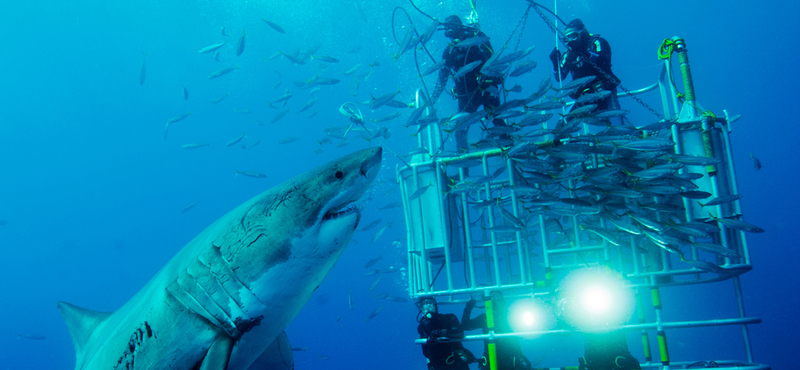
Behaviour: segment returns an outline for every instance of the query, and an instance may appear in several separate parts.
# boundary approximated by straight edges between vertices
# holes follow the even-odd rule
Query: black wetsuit
[[[611,49],[609,43],[603,38],[597,35],[589,35],[588,40],[580,48],[570,49],[562,57],[558,64],[559,68],[554,71],[556,80],[560,81],[571,73],[574,79],[590,76],[596,76],[595,80],[569,96],[575,99],[584,94],[593,93],[602,90],[611,91],[611,95],[602,101],[575,105],[573,109],[586,104],[598,104],[596,111],[621,109],[616,95],[619,80],[611,70]],[[600,72],[592,64],[596,66],[605,73]]]
[[[496,340],[497,370],[531,370],[532,366],[529,361],[523,354],[520,347],[520,339],[517,337],[504,337]],[[465,331],[481,329],[484,334],[489,334],[485,312],[472,319],[469,318],[471,314],[472,307],[466,305],[462,317],[463,328]],[[512,332],[507,320],[500,319],[502,315],[495,314],[494,327],[495,333],[508,333]],[[479,360],[479,369],[489,369],[488,358],[488,341],[484,341],[484,358]],[[495,312],[508,314],[505,306],[496,303]]]
[[[462,342],[440,342],[430,340],[443,337],[450,338],[460,338],[465,335],[457,317],[453,314],[438,314],[432,314],[431,318],[423,317],[418,326],[418,332],[421,338],[428,338],[429,342],[421,347],[425,357],[428,358],[428,370],[469,370],[468,364],[474,361],[475,357],[470,351],[463,347]]]
[[[449,46],[443,51],[442,59],[446,62],[439,72],[439,78],[432,97],[433,102],[437,101],[447,83],[448,77],[453,76],[463,67],[475,61],[481,61],[476,67],[464,75],[454,79],[454,95],[458,101],[458,111],[472,113],[477,111],[482,105],[486,111],[490,111],[501,104],[499,94],[501,85],[503,81],[502,77],[490,77],[479,73],[485,62],[495,53],[489,41],[478,46],[460,47]],[[466,132],[457,135],[458,148],[466,151]],[[494,119],[492,123],[496,126],[506,126],[505,122],[501,119]],[[469,37],[487,37],[483,32],[479,31],[476,35]]]

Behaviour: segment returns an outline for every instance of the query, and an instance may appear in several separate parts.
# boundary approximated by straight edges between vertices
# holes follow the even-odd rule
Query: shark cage
[[[663,42],[658,55],[665,61],[657,82],[641,90],[621,92],[618,97],[631,97],[663,119],[641,127],[622,119],[626,111],[574,114],[562,97],[571,90],[551,88],[547,83],[528,99],[510,100],[493,111],[437,120],[417,97],[418,148],[407,163],[397,168],[408,236],[409,295],[413,299],[434,296],[442,304],[464,303],[473,295],[486,298],[487,314],[492,305],[491,292],[501,291],[509,301],[528,301],[553,318],[550,325],[504,332],[498,329],[458,340],[493,341],[508,336],[545,338],[556,333],[583,333],[588,351],[591,337],[608,333],[622,333],[623,338],[641,336],[641,368],[656,369],[710,367],[745,369],[770,369],[753,361],[747,325],[759,323],[760,318],[746,317],[740,275],[752,269],[746,233],[764,231],[744,221],[730,141],[731,122],[739,117],[717,117],[697,104],[684,41],[678,37]],[[700,327],[706,328],[696,337],[709,342],[740,328],[743,341],[741,359],[672,359],[668,339]],[[493,115],[506,117],[515,139],[512,146],[474,144],[468,153],[443,152],[446,135],[471,124],[465,120],[491,122]],[[724,308],[673,315],[697,284],[717,283],[727,287],[729,281],[735,298]],[[624,293],[579,297],[582,288],[605,280],[623,282]],[[625,306],[616,321],[577,307],[584,304]],[[660,92],[663,114],[659,114],[636,97],[642,93]],[[673,78],[672,55],[677,54],[684,91],[680,95]],[[577,283],[583,270],[588,283]],[[561,108],[561,116],[546,111]],[[727,311],[729,317],[713,317]]]

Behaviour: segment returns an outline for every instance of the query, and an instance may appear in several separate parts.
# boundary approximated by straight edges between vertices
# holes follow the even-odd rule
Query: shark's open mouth
[[[352,204],[348,204],[342,208],[335,210],[331,210],[323,216],[323,221],[328,220],[334,219],[348,215],[353,213],[357,213],[360,209],[358,207]]]

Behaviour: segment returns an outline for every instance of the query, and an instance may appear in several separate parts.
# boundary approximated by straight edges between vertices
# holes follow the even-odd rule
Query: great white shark
[[[291,350],[283,331],[307,302],[344,250],[360,220],[360,210],[350,204],[361,197],[377,174],[381,161],[381,148],[370,148],[335,160],[269,190],[240,205],[208,227],[191,241],[176,255],[127,303],[115,312],[96,312],[63,302],[57,303],[73,340],[76,352],[76,370],[137,370],[142,369],[203,370],[292,369]]]

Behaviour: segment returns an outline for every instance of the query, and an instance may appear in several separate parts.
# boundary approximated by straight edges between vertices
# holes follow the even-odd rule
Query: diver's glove
[[[554,49],[550,54],[550,59],[553,65],[554,70],[557,70],[559,61],[561,58],[561,52],[557,49],[559,48],[554,48]]]

